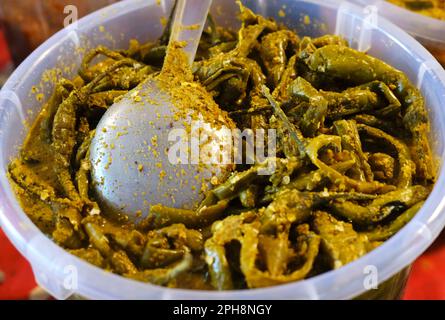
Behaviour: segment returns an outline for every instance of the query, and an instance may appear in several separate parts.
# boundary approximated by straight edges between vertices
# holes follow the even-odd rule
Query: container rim
[[[71,255],[79,269],[79,286],[75,293],[92,298],[111,299],[126,298],[119,296],[119,290],[112,293],[102,292],[95,282],[107,283],[139,298],[149,295],[156,299],[259,299],[292,296],[299,292],[302,297],[312,299],[352,298],[365,291],[363,284],[364,271],[369,266],[375,266],[379,271],[379,283],[385,280],[402,269],[393,267],[396,262],[405,266],[409,264],[421,254],[434,240],[445,225],[445,198],[441,190],[445,190],[445,171],[442,165],[438,179],[431,194],[425,204],[413,219],[398,233],[379,247],[355,261],[339,269],[330,271],[308,279],[269,288],[226,291],[219,292],[200,290],[170,289],[136,281],[107,272]],[[0,225],[18,250],[26,257],[33,256],[45,260],[46,251],[51,251],[62,257],[68,253],[45,236],[30,220],[21,208],[12,192],[5,174],[0,174]],[[1,106],[29,73],[46,55],[76,29],[71,26],[54,35],[36,50],[16,69],[0,92],[0,117],[7,111]],[[441,85],[445,93],[445,71],[427,50],[422,47],[415,39],[382,17],[379,21],[379,28],[385,31],[393,41],[404,47],[412,48],[421,60],[428,62],[428,71]],[[97,17],[104,16],[110,18],[154,5],[157,0],[127,0],[112,5],[89,15],[78,21],[78,24],[84,26],[97,25]],[[341,10],[341,4],[348,1],[326,0],[301,0],[305,2]],[[363,12],[358,6],[348,3],[348,8],[354,11],[346,13],[363,20]],[[36,241],[49,249],[44,252],[28,247],[28,243]],[[32,226],[27,226],[27,237],[22,233],[24,221]],[[53,267],[55,271],[57,261],[52,261]],[[0,129],[0,140],[5,135]],[[445,152],[439,156],[445,160]],[[0,159],[3,152],[0,148]],[[0,164],[6,169],[5,163]]]

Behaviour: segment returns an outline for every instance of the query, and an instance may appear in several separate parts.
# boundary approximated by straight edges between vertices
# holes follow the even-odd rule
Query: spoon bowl
[[[229,166],[209,163],[205,164],[192,158],[191,141],[199,132],[191,137],[190,127],[198,125],[201,129],[207,126],[204,121],[196,122],[191,115],[178,116],[177,110],[178,106],[173,103],[169,94],[159,88],[159,82],[154,79],[150,79],[111,106],[98,125],[90,150],[90,158],[92,165],[92,176],[95,183],[96,197],[104,209],[116,214],[124,214],[136,219],[147,216],[151,205],[157,204],[186,209],[193,209],[204,197],[211,185],[226,176],[229,171]],[[214,135],[212,142],[215,148],[224,143],[222,136]]]
[[[217,127],[229,128],[234,126],[227,117],[219,117],[219,125],[215,126],[212,118],[217,118],[221,111],[210,95],[200,84],[194,82],[191,68],[210,6],[211,0],[179,0],[176,7],[170,40],[163,69],[159,75],[149,78],[112,105],[103,116],[97,128],[90,150],[90,158],[92,166],[92,176],[97,198],[103,209],[116,215],[124,216],[136,221],[147,216],[151,206],[159,204],[180,209],[194,209],[203,199],[207,190],[214,184],[226,177],[231,167],[227,161],[223,164],[217,161],[201,163],[200,150],[201,145],[200,137],[204,128],[209,139],[204,143],[208,153],[215,153],[224,142],[226,136],[218,132]],[[221,158],[230,159],[231,149]],[[191,137],[192,129],[198,123],[198,129]],[[200,109],[195,108],[197,104],[203,104]],[[183,152],[178,155],[176,149]],[[192,140],[199,142],[193,145]]]

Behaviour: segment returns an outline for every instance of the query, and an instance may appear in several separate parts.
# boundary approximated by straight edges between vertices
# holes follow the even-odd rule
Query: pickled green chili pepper
[[[74,88],[74,86],[69,80],[62,79],[56,86],[54,90],[54,94],[50,98],[44,107],[38,118],[35,122],[35,125],[40,125],[41,134],[40,136],[45,139],[41,143],[49,144],[51,141],[51,135],[52,125],[54,118],[59,106],[63,100],[67,98],[70,93]],[[24,143],[28,151],[25,157],[33,158],[33,154],[28,152],[34,148],[41,148],[43,145],[36,143],[35,139],[27,139]],[[35,155],[39,153],[39,150],[36,150]]]
[[[246,208],[253,208],[256,206],[258,195],[259,187],[256,185],[250,185],[248,188],[240,192],[239,197],[241,204]]]
[[[181,274],[188,271],[192,267],[193,257],[190,252],[186,251],[183,258],[177,263],[167,268],[148,269],[140,271],[124,274],[126,277],[145,282],[148,282],[159,285],[167,285],[169,281],[173,280]]]
[[[55,115],[52,130],[52,147],[55,153],[55,167],[60,183],[63,187],[67,197],[74,201],[80,201],[80,197],[71,180],[71,175],[69,171],[71,166],[70,162],[76,143],[76,115],[77,111],[87,100],[89,95],[96,85],[110,73],[124,66],[133,64],[132,60],[123,59],[113,65],[79,90],[73,90],[70,94],[59,106]]]
[[[11,179],[16,183],[29,192],[37,196],[44,201],[48,200],[52,200],[57,201],[57,197],[56,190],[47,182],[40,178],[36,172],[29,168],[30,167],[23,162],[16,160],[10,164],[8,169],[8,173]]]
[[[287,52],[289,48],[296,47],[299,41],[299,39],[296,34],[288,30],[281,30],[270,33],[263,37],[261,49],[260,53],[261,55],[268,73],[269,81],[274,87],[280,82],[284,72],[285,72],[287,61]]]
[[[417,172],[420,178],[431,180],[434,175],[432,171],[434,168],[431,150],[427,137],[429,129],[429,124],[423,98],[418,89],[413,86],[405,74],[378,59],[344,46],[332,45],[328,45],[318,49],[306,60],[307,64],[311,70],[322,73],[327,73],[335,77],[358,84],[364,84],[376,80],[381,81],[393,88],[393,92],[401,102],[404,108],[403,113],[403,123],[406,129],[410,131],[415,142],[415,148]]]
[[[82,249],[78,249],[68,250],[70,253],[94,265],[100,268],[104,268],[106,267],[106,263],[104,259],[98,250],[93,248],[80,248]]]
[[[144,268],[153,269],[167,266],[183,258],[186,253],[192,251],[199,251],[203,249],[203,241],[201,233],[195,230],[190,230],[181,224],[175,224],[165,228],[150,232],[147,243],[142,254],[140,262]]]
[[[364,226],[368,225],[372,225],[381,221],[390,215],[395,211],[412,206],[414,204],[424,200],[428,195],[430,191],[426,188],[419,185],[399,190],[396,190],[380,196],[367,205],[363,206],[347,201],[334,201],[331,205],[335,213],[358,225]]]
[[[103,256],[108,257],[112,254],[112,250],[110,246],[109,247],[109,242],[108,238],[104,235],[100,227],[94,223],[88,222],[85,225],[85,230],[89,237],[91,243]]]
[[[408,1],[405,1],[406,6],[410,9],[415,10],[430,9],[434,7],[434,5],[432,1],[422,0],[412,0]]]
[[[264,257],[264,262],[268,271],[269,271],[272,276],[278,276],[282,274],[286,271],[289,258],[291,258],[294,253],[289,248],[289,231],[285,231],[277,234],[276,236],[267,234],[260,234],[258,238],[258,247],[259,251]]]
[[[248,288],[256,288],[282,284],[303,279],[309,273],[318,254],[319,250],[320,238],[314,233],[309,231],[305,235],[305,246],[307,246],[307,252],[304,264],[299,269],[291,271],[289,274],[272,275],[269,271],[262,271],[257,268],[256,261],[258,254],[258,230],[251,225],[245,225],[243,229],[244,237],[241,249],[241,254],[240,259],[241,269],[245,275]]]
[[[139,67],[123,67],[111,74],[107,77],[101,80],[94,88],[93,93],[100,93],[106,91],[127,91],[136,87],[140,83],[145,80],[148,76],[156,72],[157,70],[149,66],[142,66],[135,64]]]
[[[234,289],[234,286],[231,272],[229,263],[225,254],[225,250],[223,246],[217,245],[210,241],[207,241],[205,247],[206,261],[209,266],[209,273],[211,281],[211,285],[218,290],[229,290]]]
[[[325,171],[318,169],[305,174],[301,174],[295,179],[289,182],[290,183],[283,188],[295,189],[301,191],[311,191],[327,185],[329,179]],[[343,174],[354,166],[356,165],[356,161],[352,160],[342,162],[338,163],[331,166],[331,168]]]
[[[289,98],[288,93],[288,87],[291,82],[296,79],[297,75],[296,67],[297,59],[297,54],[290,57],[284,70],[279,82],[276,87],[273,91],[273,97],[279,101],[284,101]]]
[[[372,200],[376,201],[376,196],[366,194],[350,192],[301,192],[295,189],[282,188],[282,190],[273,195],[273,200],[264,210],[259,213],[259,219],[261,223],[261,231],[264,233],[279,232],[286,226],[307,222],[312,215],[312,213],[317,207],[330,201],[345,203],[349,201],[365,201]]]
[[[323,109],[322,113],[326,118],[334,120],[341,119],[346,116],[357,114],[363,112],[387,116],[399,111],[401,104],[388,87],[384,83],[376,81],[360,86],[349,88],[341,92],[317,90],[305,79],[299,77],[289,86],[288,91],[289,96],[293,98],[298,105],[302,102],[307,102],[311,105]],[[322,108],[318,102],[318,100],[322,102]],[[300,109],[297,104],[297,111]]]
[[[401,141],[387,134],[382,130],[364,125],[358,124],[358,131],[363,132],[373,137],[382,139],[389,144],[396,150],[398,158],[399,164],[399,173],[397,178],[396,185],[400,188],[405,188],[410,186],[412,182],[412,178],[414,170],[414,163],[412,162],[410,154],[407,146]]]
[[[114,103],[115,99],[116,99],[122,96],[128,92],[127,90],[108,90],[110,91],[100,92],[96,93],[89,96],[88,101],[88,107],[91,108],[98,108],[105,109],[105,110]]]
[[[280,232],[280,229],[284,226],[296,223],[299,224],[306,222],[311,215],[314,198],[307,194],[302,193],[294,189],[285,189],[274,196],[275,200],[270,203],[260,215],[261,227],[261,231],[265,233],[276,232]]]
[[[379,110],[375,110],[373,114],[384,117],[392,117],[397,115],[400,111],[401,107],[401,103],[395,95],[391,90],[388,85],[381,81],[374,81],[360,86],[357,88],[368,89],[374,92],[380,93],[386,100],[386,106]]]
[[[359,134],[355,121],[351,120],[340,120],[333,123],[336,131],[339,136],[341,136],[343,149],[346,150],[352,151],[353,157],[357,165],[357,170],[358,180],[365,181],[373,181],[373,174],[369,165],[367,157],[363,151]]]
[[[347,188],[352,188],[360,192],[369,193],[383,193],[394,189],[394,187],[380,183],[376,181],[368,182],[364,182],[352,179],[347,176],[340,173],[320,160],[318,156],[318,151],[323,147],[327,145],[332,145],[339,150],[341,149],[341,138],[337,136],[320,135],[311,140],[307,147],[307,153],[313,164],[325,172],[328,178],[335,183],[343,186]]]
[[[206,263],[208,264],[211,281],[213,287],[219,290],[224,290],[233,289],[234,287],[232,272],[227,259],[225,245],[233,241],[242,241],[243,234],[241,228],[246,223],[251,223],[256,217],[256,213],[249,211],[237,216],[230,216],[221,221],[215,222],[212,226],[212,237],[208,239],[205,243]]]
[[[171,208],[160,205],[153,205],[150,209],[150,215],[154,218],[152,223],[154,228],[158,228],[178,223],[181,223],[189,227],[196,227],[205,226],[220,218],[224,211],[228,207],[229,199],[223,199],[212,205],[203,207],[195,211],[191,210]]]
[[[369,231],[361,233],[364,235],[371,241],[384,241],[388,239],[402,228],[411,220],[424,204],[424,201],[421,201],[411,207],[401,214],[395,219],[389,223],[382,226],[380,225],[373,229]]]
[[[413,11],[413,12],[427,16],[436,19],[445,20],[445,3],[441,0],[387,0],[394,4]]]
[[[275,100],[270,93],[269,89],[263,85],[262,88],[263,93],[268,100],[272,107],[275,113],[280,120],[286,127],[289,132],[290,137],[290,141],[288,143],[296,145],[296,148],[299,152],[300,157],[304,157],[306,152],[304,142],[304,138],[300,132],[297,129],[294,124],[290,122],[288,118],[279,105]]]
[[[377,152],[370,155],[369,158],[369,162],[374,172],[375,177],[380,180],[385,180],[390,181],[394,178],[395,174],[395,159],[388,154],[382,153]]]
[[[91,130],[88,135],[81,144],[77,150],[75,158],[75,165],[76,167],[80,167],[80,166],[82,159],[84,159],[89,151],[90,145],[93,138],[94,138],[95,130]]]
[[[327,213],[320,211],[315,213],[314,226],[315,231],[321,238],[321,250],[326,253],[326,257],[331,268],[336,269],[358,258],[366,253],[366,246],[367,238],[363,235],[357,233],[353,228],[351,224],[336,219]]]
[[[303,101],[308,102],[308,106],[299,124],[300,127],[304,134],[310,137],[313,137],[324,121],[328,111],[328,101],[308,82],[302,78],[299,77],[291,83],[289,89],[293,97],[300,97]]]
[[[399,137],[404,135],[404,132],[400,128],[398,124],[397,118],[394,120],[384,120],[375,116],[368,114],[360,114],[355,116],[351,119],[355,120],[359,124],[363,124],[372,127],[378,128],[391,135],[395,137]]]
[[[103,46],[98,46],[98,47],[92,50],[83,58],[81,66],[79,70],[79,74],[84,80],[89,82],[93,80],[94,76],[95,75],[92,75],[90,70],[89,69],[88,71],[90,62],[99,55],[103,55],[116,61],[121,60],[126,58],[120,53],[109,49]]]
[[[82,244],[82,240],[79,233],[75,231],[73,226],[68,219],[58,215],[56,218],[55,227],[51,235],[55,242],[59,245],[65,248],[70,249],[77,249],[81,248]]]
[[[269,178],[266,176],[259,176],[259,170],[267,168],[267,163],[266,163],[256,165],[245,171],[239,173],[235,173],[227,179],[227,181],[213,189],[213,193],[217,198],[221,200],[228,199],[236,195],[243,190],[248,188],[249,186],[254,180],[259,179],[263,180]]]

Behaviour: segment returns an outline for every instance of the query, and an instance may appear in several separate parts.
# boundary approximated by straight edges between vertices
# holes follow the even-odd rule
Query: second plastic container
[[[428,17],[395,5],[384,0],[351,0],[354,2],[366,8],[368,12],[373,11],[372,7],[376,8],[376,13],[386,18],[414,37],[431,52],[445,68],[445,21]]]
[[[172,1],[135,0],[121,2],[82,19],[77,25],[61,31],[36,50],[13,74],[0,93],[0,223],[7,236],[31,264],[38,283],[57,298],[64,299],[76,294],[87,298],[104,299],[328,299],[346,299],[355,297],[378,298],[396,298],[404,286],[408,267],[434,240],[445,224],[445,172],[441,171],[436,186],[424,206],[410,223],[397,234],[378,248],[361,258],[339,269],[302,281],[264,289],[217,292],[183,290],[164,288],[127,279],[95,267],[69,254],[46,237],[27,217],[17,202],[5,174],[10,159],[16,155],[27,130],[26,124],[33,120],[45,99],[36,99],[36,91],[48,97],[52,89],[52,82],[46,80],[59,73],[47,70],[56,68],[65,76],[70,78],[75,75],[80,63],[83,50],[100,44],[115,48],[127,48],[129,39],[135,38],[141,41],[155,40],[162,32],[161,18],[168,16]],[[434,143],[434,151],[442,167],[445,154],[445,72],[433,57],[418,42],[401,30],[383,19],[379,19],[378,24],[368,19],[369,15],[360,8],[344,1],[328,0],[253,1],[244,1],[248,7],[265,16],[271,16],[297,30],[300,35],[318,36],[327,33],[337,33],[343,35],[355,49],[367,50],[373,55],[404,71],[421,90],[428,106],[432,125],[431,139]],[[220,24],[227,26],[237,26],[236,16],[237,8],[232,1],[216,0],[213,6],[213,13]],[[380,289],[367,291],[370,275],[380,283]]]

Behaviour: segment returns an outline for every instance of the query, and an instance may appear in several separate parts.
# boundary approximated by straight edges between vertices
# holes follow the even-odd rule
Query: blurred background
[[[12,60],[17,65],[40,44],[64,26],[64,21],[67,16],[64,12],[64,8],[69,5],[77,7],[78,18],[107,5],[117,2],[117,0],[15,0],[0,0],[0,23],[3,27],[4,33],[8,42]]]
[[[66,16],[63,12],[66,5],[75,5],[78,9],[79,18],[95,10],[119,0],[0,0],[0,88],[7,79],[10,73],[40,44],[53,34],[62,28]],[[47,293],[36,285],[31,268],[24,258],[17,252],[1,230],[0,225],[0,299],[52,299]],[[445,299],[445,233],[444,232],[435,242],[414,264],[403,299]]]

